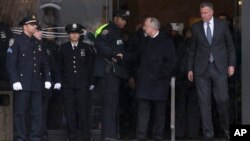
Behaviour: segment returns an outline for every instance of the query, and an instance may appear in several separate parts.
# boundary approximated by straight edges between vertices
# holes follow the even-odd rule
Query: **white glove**
[[[14,83],[13,84],[13,90],[17,91],[22,90],[22,86],[20,82],[16,82]]]
[[[46,89],[50,89],[51,87],[51,82],[46,81],[45,83],[45,87]]]
[[[61,83],[57,83],[54,85],[54,89],[59,90],[61,89]]]
[[[95,86],[95,84],[94,86],[93,84],[89,86],[89,89],[90,91],[94,90]]]

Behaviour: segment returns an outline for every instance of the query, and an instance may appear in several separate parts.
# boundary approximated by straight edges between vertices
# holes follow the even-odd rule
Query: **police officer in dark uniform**
[[[35,39],[31,36],[35,33],[37,26],[35,16],[28,16],[23,19],[19,24],[23,26],[23,33],[15,38],[10,40],[9,47],[7,51],[6,66],[10,81],[13,87],[14,93],[14,141],[27,141],[25,140],[34,141],[41,141],[40,133],[42,120],[42,100],[41,94],[42,86],[44,85],[47,90],[51,87],[50,78],[50,74],[47,62],[45,58],[43,50],[41,45],[37,44]],[[41,78],[40,74],[42,71],[44,74],[44,79]],[[30,128],[27,128],[26,125],[30,125]],[[42,80],[46,80],[44,84],[42,82]],[[29,116],[29,123],[27,120]],[[27,136],[28,134],[28,140]]]
[[[66,26],[65,30],[69,33],[69,37],[70,41],[65,43],[60,46],[58,54],[58,62],[60,70],[61,76],[63,96],[64,98],[65,110],[68,128],[68,137],[69,141],[76,141],[77,136],[78,126],[77,121],[80,121],[80,127],[82,131],[83,139],[85,141],[89,141],[90,139],[89,127],[88,110],[89,94],[88,90],[90,78],[91,71],[93,66],[89,49],[89,45],[79,41],[80,35],[83,31],[83,26],[79,24],[74,23]],[[78,113],[79,120],[77,118],[76,113]]]
[[[0,21],[0,80],[3,81],[7,81],[7,77],[6,73],[7,73],[5,68],[6,58],[6,54],[8,47],[9,40],[13,35],[11,29],[9,25],[5,23]]]
[[[121,30],[126,24],[126,20],[129,16],[129,12],[124,10],[119,10],[114,16],[113,20],[104,26],[101,26],[102,28],[96,38],[95,42],[95,46],[97,50],[97,54],[95,62],[94,75],[98,78],[96,84],[97,90],[101,97],[102,101],[103,114],[102,115],[102,140],[108,141],[109,140],[113,140],[118,138],[118,127],[117,123],[118,113],[117,114],[118,108],[118,104],[120,80],[122,78],[127,79],[128,75],[125,69],[125,65],[123,64],[124,48],[122,39]]]
[[[58,66],[54,55],[56,50],[57,49],[53,48],[55,46],[50,46],[44,42],[42,40],[42,34],[41,27],[39,24],[36,31],[33,35],[37,40],[36,39],[36,44],[42,46],[43,51],[44,49],[44,54],[47,60],[48,64],[51,74],[51,82],[56,85],[54,85],[54,88],[60,90],[61,85],[59,82]],[[53,90],[51,89],[42,88],[42,126],[41,131],[42,141],[48,141],[48,137],[47,120],[47,115],[49,99],[51,98]],[[43,73],[41,75],[43,78]]]

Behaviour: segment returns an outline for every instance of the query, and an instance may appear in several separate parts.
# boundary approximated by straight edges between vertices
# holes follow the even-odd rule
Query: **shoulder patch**
[[[14,43],[14,38],[11,38],[9,41],[9,47],[12,47]]]
[[[109,31],[105,29],[105,30],[102,31],[102,35],[106,35],[110,32]]]
[[[5,39],[6,37],[6,35],[4,31],[1,31],[0,33],[0,37],[1,39]]]
[[[9,47],[7,51],[7,53],[12,53],[12,49]]]

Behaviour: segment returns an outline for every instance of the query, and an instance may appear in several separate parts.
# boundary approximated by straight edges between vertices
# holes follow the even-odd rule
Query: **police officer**
[[[50,74],[49,70],[41,45],[37,44],[32,36],[35,32],[37,27],[35,16],[28,16],[23,19],[19,24],[23,27],[23,33],[15,38],[10,40],[9,47],[7,51],[6,66],[10,81],[12,85],[14,92],[14,141],[26,141],[28,136],[28,141],[41,141],[40,134],[42,119],[42,103],[41,99],[42,79],[40,75],[41,72],[44,72],[45,88],[48,89],[51,87],[50,78]],[[29,114],[29,120],[30,128],[26,128],[28,112]]]
[[[6,58],[6,52],[8,48],[9,39],[13,36],[11,29],[9,25],[5,23],[0,21],[0,80],[7,81],[7,77],[6,73],[7,73],[5,68]]]
[[[101,95],[103,112],[102,117],[102,140],[106,141],[111,140],[118,138],[117,116],[119,92],[120,79],[123,78],[127,79],[128,75],[123,64],[124,48],[123,42],[121,34],[121,29],[127,24],[126,20],[129,16],[129,12],[124,10],[119,10],[114,16],[113,20],[107,24],[103,25],[97,30],[96,35],[95,46],[97,50],[97,54],[95,62],[94,75],[98,78],[96,83],[98,93]]]
[[[68,128],[68,137],[69,141],[76,141],[77,135],[77,120],[80,121],[82,130],[83,140],[88,141],[90,140],[89,132],[88,109],[89,94],[88,90],[90,78],[92,64],[91,57],[89,49],[89,45],[79,41],[80,35],[83,31],[83,26],[79,24],[74,23],[66,26],[65,29],[69,34],[70,41],[65,43],[60,46],[58,54],[58,62],[60,70],[61,76],[63,96],[64,98],[65,110]],[[79,120],[78,120],[76,115],[77,111],[79,116]]]
[[[44,54],[47,60],[48,64],[51,74],[51,82],[56,85],[54,85],[54,88],[60,90],[61,85],[59,82],[58,70],[58,66],[54,55],[55,55],[56,48],[52,48],[55,46],[49,46],[49,45],[42,41],[42,34],[41,27],[39,24],[36,31],[33,35],[37,40],[36,39],[36,44],[42,46],[43,51],[44,49]],[[49,99],[51,98],[53,89],[44,89],[46,88],[42,89],[42,127],[41,129],[42,141],[48,141],[48,137],[47,120],[47,115]],[[43,78],[43,73],[41,75]]]

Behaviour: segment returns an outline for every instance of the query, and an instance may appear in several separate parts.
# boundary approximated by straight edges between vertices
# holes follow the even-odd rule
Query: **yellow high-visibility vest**
[[[105,23],[107,24],[104,24],[97,28],[95,32],[95,38],[102,32],[103,28],[104,28],[110,23]]]

